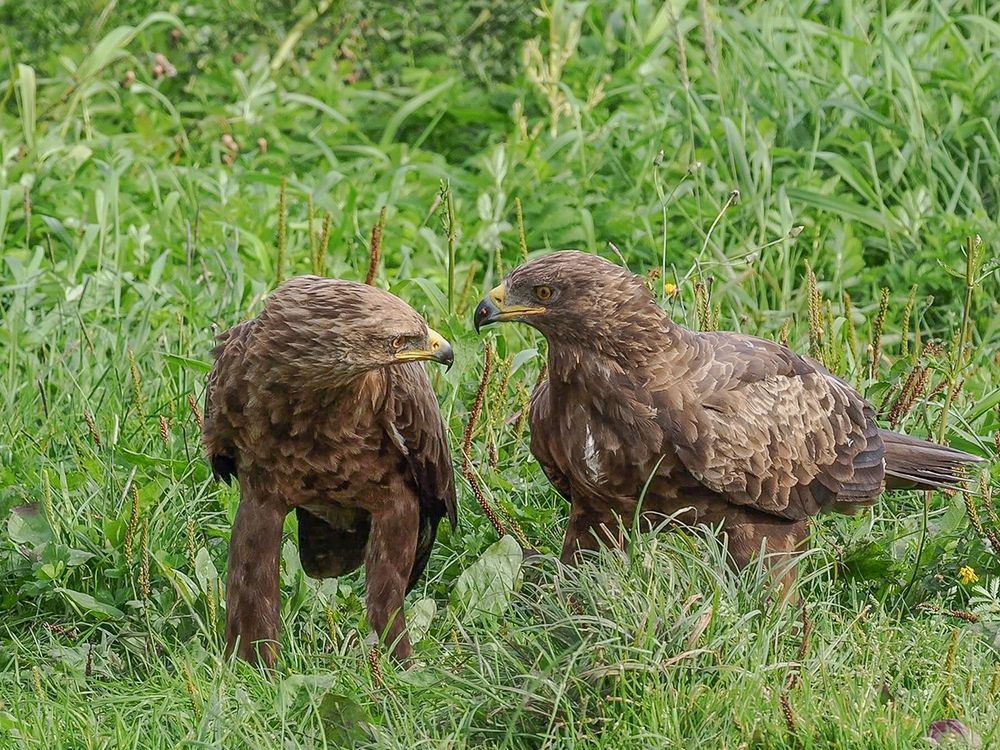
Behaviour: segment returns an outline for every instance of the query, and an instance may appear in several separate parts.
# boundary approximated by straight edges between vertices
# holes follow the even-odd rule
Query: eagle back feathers
[[[667,437],[685,466],[699,481],[734,504],[745,505],[790,519],[802,519],[832,506],[849,511],[848,505],[873,503],[884,488],[884,450],[871,406],[844,384],[818,366],[773,342],[732,333],[706,333],[693,336],[690,348],[672,352],[654,371],[653,389]]]

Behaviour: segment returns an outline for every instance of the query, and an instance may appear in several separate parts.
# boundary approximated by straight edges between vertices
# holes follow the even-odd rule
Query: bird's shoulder
[[[238,459],[237,436],[243,427],[245,417],[244,410],[249,375],[243,365],[257,320],[247,320],[216,336],[216,346],[212,349],[213,361],[207,380],[202,431],[203,444],[213,467],[216,478],[231,482],[236,476]]]

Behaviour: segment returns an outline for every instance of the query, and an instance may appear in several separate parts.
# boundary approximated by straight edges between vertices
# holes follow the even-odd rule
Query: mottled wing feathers
[[[685,466],[696,479],[732,502],[791,519],[802,519],[831,506],[850,511],[849,505],[873,503],[884,488],[884,448],[869,405],[846,385],[802,357],[774,343],[735,334],[702,334],[684,378],[690,387],[682,390],[671,384],[667,374],[659,397],[668,436]]]
[[[440,519],[447,516],[453,529],[457,524],[457,511],[453,469],[443,420],[438,403],[424,367],[416,362],[390,368],[390,395],[386,410],[386,429],[396,446],[406,458],[419,494],[421,527],[418,533],[417,552],[408,587],[413,586],[419,578],[430,556]]]
[[[457,512],[453,470],[443,421],[438,403],[423,365],[416,363],[410,363],[391,368],[390,399],[387,409],[390,421],[388,429],[408,461],[421,494],[421,502],[437,512],[439,518],[446,515],[453,527],[457,524]]]
[[[531,426],[530,449],[546,476],[559,493],[567,500],[571,500],[571,484],[569,479],[558,467],[554,452],[560,449],[558,436],[551,429],[551,408],[549,402],[549,383],[546,379],[536,387],[531,398],[529,418]]]
[[[238,324],[217,337],[218,344],[213,351],[214,362],[207,381],[203,425],[203,443],[212,466],[215,478],[230,483],[237,477],[238,454],[234,434],[234,420],[242,419],[243,399],[247,390],[242,363],[250,334],[256,324],[255,319]]]

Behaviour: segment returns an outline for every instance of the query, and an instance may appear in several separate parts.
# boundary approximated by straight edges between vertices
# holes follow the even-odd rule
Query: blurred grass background
[[[378,284],[406,298],[457,346],[457,367],[433,375],[456,452],[480,383],[483,344],[469,325],[475,300],[521,259],[516,203],[531,252],[571,246],[625,259],[683,323],[766,335],[821,358],[865,392],[889,424],[993,458],[1000,446],[997,236],[1000,195],[1000,10],[987,2],[612,2],[360,1],[14,2],[0,6],[4,79],[0,85],[0,416],[0,739],[14,747],[650,747],[915,747],[935,719],[959,717],[988,743],[997,739],[1000,631],[999,523],[986,473],[981,497],[895,495],[862,517],[818,519],[803,617],[761,601],[759,572],[728,574],[716,543],[696,532],[638,540],[632,550],[571,574],[541,562],[521,582],[510,540],[499,543],[463,479],[461,530],[444,534],[422,588],[409,597],[421,668],[376,680],[367,667],[360,577],[319,584],[304,577],[289,542],[282,562],[285,638],[281,673],[273,678],[221,660],[222,582],[236,492],[213,484],[200,453],[198,418],[213,332],[253,314],[281,277],[313,271],[363,280],[372,229],[386,210]],[[566,510],[531,459],[518,414],[539,374],[542,340],[516,326],[488,336],[497,353],[471,448],[473,470],[490,502],[542,552],[558,551]]]

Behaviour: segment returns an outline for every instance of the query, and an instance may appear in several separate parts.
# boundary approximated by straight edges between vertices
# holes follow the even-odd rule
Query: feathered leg
[[[796,585],[797,566],[791,562],[791,558],[805,551],[808,534],[808,525],[806,521],[791,522],[782,521],[749,511],[735,510],[726,516],[724,530],[729,536],[729,551],[735,568],[742,570],[758,557],[763,541],[764,547],[765,563],[774,577],[782,586],[784,600],[794,603],[798,600]]]
[[[367,618],[370,626],[386,646],[393,646],[394,657],[405,662],[411,656],[412,650],[406,627],[404,608],[404,598],[415,559],[419,519],[418,500],[412,497],[412,501],[387,503],[372,515],[365,562],[366,574]]]
[[[259,656],[268,667],[273,667],[279,651],[280,613],[279,562],[282,528],[287,509],[278,503],[260,501],[244,489],[244,493],[237,512],[233,527],[229,554],[226,601],[226,651],[227,657],[236,647],[239,657],[255,664]]]
[[[624,543],[623,525],[630,525],[630,519],[621,519],[607,506],[602,508],[577,505],[573,505],[560,558],[564,564],[575,565],[580,559],[578,552],[582,550],[598,551],[602,545],[618,548],[622,548]]]

